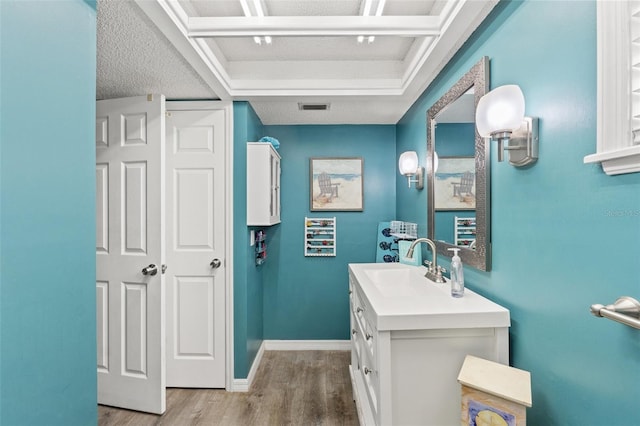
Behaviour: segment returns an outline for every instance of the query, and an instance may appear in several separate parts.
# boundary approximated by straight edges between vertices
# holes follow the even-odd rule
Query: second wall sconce
[[[505,150],[509,155],[509,163],[514,166],[521,167],[535,162],[538,158],[538,118],[524,116],[525,108],[525,102],[523,94],[519,86],[515,85],[504,85],[496,88],[487,93],[479,100],[476,111],[476,124],[478,132],[482,137],[487,137],[498,142],[498,161],[503,161]]]
[[[419,166],[418,157],[416,151],[407,151],[402,153],[399,159],[398,165],[400,173],[408,178],[408,185],[410,189],[412,183],[415,183],[415,188],[419,190],[423,189],[424,185],[424,168]],[[415,179],[411,178],[415,177]]]

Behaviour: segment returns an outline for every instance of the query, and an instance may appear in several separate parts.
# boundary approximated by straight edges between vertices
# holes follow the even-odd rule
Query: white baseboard
[[[237,392],[248,392],[254,379],[263,356],[265,349],[265,341],[263,341],[253,362],[247,378],[245,379],[233,379],[233,387],[232,391]]]
[[[265,340],[264,342],[266,350],[282,351],[293,350],[351,350],[351,340]]]
[[[347,351],[351,349],[351,340],[263,340],[246,379],[233,379],[232,392],[248,392],[254,379],[263,356],[266,350],[281,351],[304,350],[343,350]]]

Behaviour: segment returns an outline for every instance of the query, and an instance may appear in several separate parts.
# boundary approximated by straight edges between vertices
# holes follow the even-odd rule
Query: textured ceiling
[[[398,121],[499,0],[191,0],[98,0],[98,54],[97,95],[101,99],[162,92],[168,99],[216,99],[249,101],[264,124],[393,124]],[[330,103],[327,111],[300,111],[297,105],[301,103]],[[357,35],[376,35],[372,42],[357,43]],[[263,36],[272,36],[269,45]],[[259,2],[262,12],[255,10]],[[261,45],[254,41],[261,36]]]
[[[115,0],[99,0],[97,4],[97,99],[106,99],[155,93],[163,94],[169,99],[214,99],[218,97],[193,68],[140,9],[134,2]]]

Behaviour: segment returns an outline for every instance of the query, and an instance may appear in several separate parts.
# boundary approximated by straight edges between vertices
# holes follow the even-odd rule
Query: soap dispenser
[[[451,248],[447,250],[454,252],[451,263],[451,271],[450,275],[451,287],[451,295],[456,298],[463,297],[464,293],[464,284],[463,267],[461,259],[458,255],[460,248]]]

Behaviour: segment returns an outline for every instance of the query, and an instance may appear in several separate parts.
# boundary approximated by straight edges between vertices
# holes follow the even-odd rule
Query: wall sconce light
[[[496,88],[487,93],[479,100],[476,111],[476,124],[478,132],[482,137],[487,137],[498,142],[498,161],[503,161],[504,151],[508,151],[510,164],[519,167],[534,163],[538,158],[538,118],[524,116],[525,108],[525,101],[521,89],[516,85],[504,85]]]
[[[423,189],[424,185],[424,168],[419,166],[417,153],[414,151],[409,151],[402,153],[399,159],[398,165],[400,173],[408,178],[408,186],[411,187],[411,183],[415,183],[415,188],[419,190]],[[416,179],[412,179],[415,175]]]

